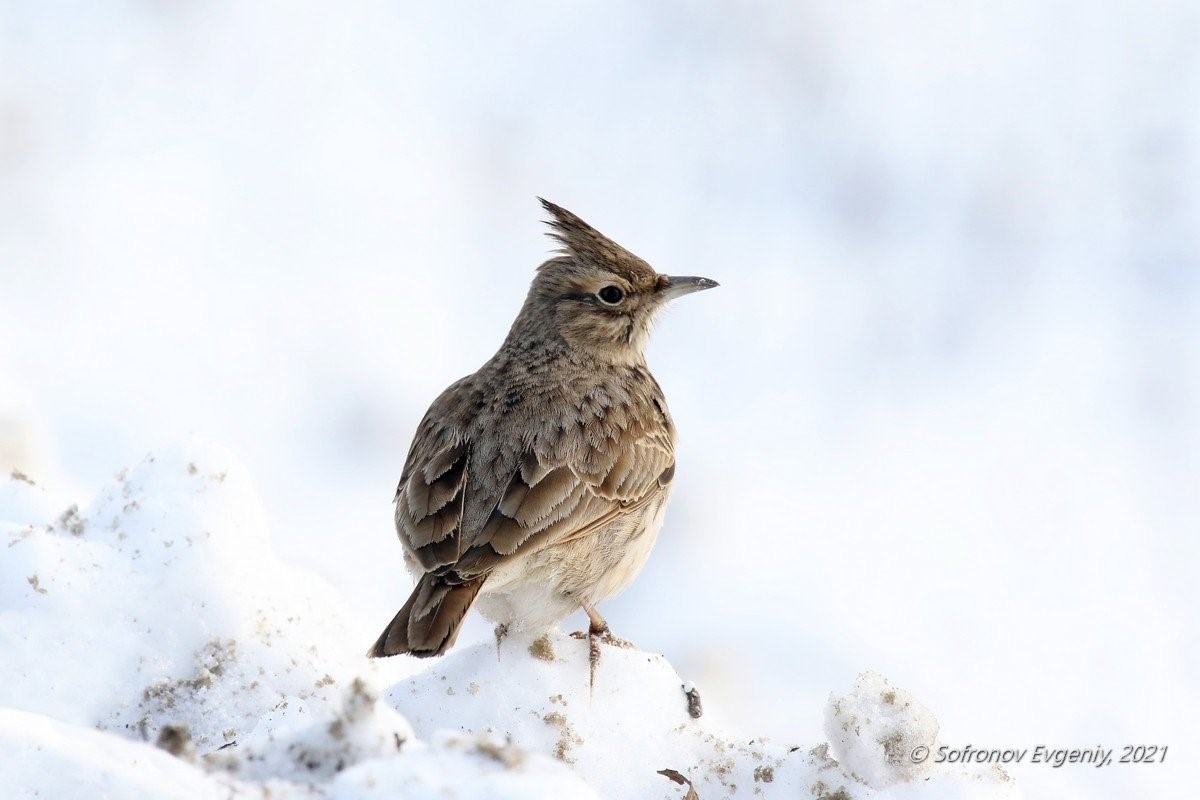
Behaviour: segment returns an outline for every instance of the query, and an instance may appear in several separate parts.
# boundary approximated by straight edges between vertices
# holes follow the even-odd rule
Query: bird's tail
[[[432,574],[423,575],[404,605],[385,629],[377,641],[367,653],[368,657],[383,657],[401,654],[410,654],[417,657],[429,657],[441,655],[455,643],[461,623],[485,581],[486,576],[464,581],[452,577]]]

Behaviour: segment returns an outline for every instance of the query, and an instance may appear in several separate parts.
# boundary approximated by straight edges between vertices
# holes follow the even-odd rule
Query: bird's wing
[[[473,530],[462,530],[468,508],[477,504],[467,493],[482,489],[471,478],[471,444],[446,431],[419,432],[397,495],[397,526],[426,571],[452,572],[464,579],[482,575],[513,554],[586,536],[655,499],[673,480],[674,458],[670,423],[665,416],[641,425],[622,415],[609,426],[595,420],[573,437],[562,430],[532,442],[520,457],[509,479],[483,506],[492,509]]]
[[[674,457],[670,437],[644,434],[589,442],[574,453],[556,448],[527,450],[484,525],[453,568],[464,577],[486,573],[500,562],[521,551],[531,552],[543,547],[585,537],[654,500],[670,484],[674,473]]]

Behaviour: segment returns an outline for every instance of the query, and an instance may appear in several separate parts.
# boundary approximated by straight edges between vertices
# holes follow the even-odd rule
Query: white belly
[[[640,512],[618,520],[603,530],[568,543],[550,546],[527,556],[515,558],[492,571],[475,605],[486,618],[511,626],[539,630],[550,627],[580,608],[583,600],[595,605],[627,588],[640,572],[649,556],[662,525],[667,497],[667,492]]]

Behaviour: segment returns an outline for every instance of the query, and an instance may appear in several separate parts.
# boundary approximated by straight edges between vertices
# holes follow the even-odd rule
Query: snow
[[[125,800],[215,800],[229,795],[221,791],[224,781],[210,777],[194,766],[161,750],[117,736],[33,713],[6,708],[0,710],[0,795],[9,798],[71,798],[110,797]]]
[[[369,637],[350,618],[347,605],[321,578],[285,563],[273,552],[252,480],[230,452],[194,437],[125,469],[90,503],[54,514],[47,490],[25,478],[11,478],[0,488],[0,653],[0,797],[319,798],[425,797],[492,798],[680,798],[686,790],[662,773],[677,772],[703,798],[827,796],[850,800],[899,797],[1018,798],[1016,785],[1002,772],[967,766],[911,765],[896,755],[918,743],[934,746],[938,723],[911,696],[876,675],[863,675],[850,694],[832,696],[825,712],[831,742],[777,742],[722,727],[719,709],[698,719],[690,713],[687,691],[704,689],[682,678],[663,656],[603,643],[593,682],[587,642],[554,629],[536,638],[517,633],[466,646],[397,681],[394,661],[370,662],[362,655]]]
[[[556,630],[536,639],[510,634],[496,643],[479,643],[392,687],[386,698],[410,720],[419,737],[448,727],[500,737],[569,764],[606,798],[682,797],[660,773],[671,769],[685,776],[702,798],[797,797],[843,792],[847,798],[886,798],[892,794],[875,791],[920,778],[918,797],[969,796],[984,798],[1018,797],[1017,789],[1007,776],[970,770],[936,770],[931,762],[918,770],[879,745],[879,739],[903,728],[905,735],[895,746],[906,748],[917,743],[935,744],[937,723],[905,692],[892,689],[878,676],[863,677],[852,695],[831,697],[827,715],[856,721],[829,736],[832,744],[773,741],[760,737],[745,736],[713,723],[711,714],[695,720],[688,712],[687,690],[696,686],[680,677],[663,656],[604,644],[592,687],[587,642]],[[938,778],[935,791],[924,780]]]
[[[331,708],[355,671],[354,661],[332,655],[348,651],[345,604],[327,585],[282,564],[271,554],[260,504],[246,472],[218,447],[192,446],[164,450],[124,473],[83,510],[73,504],[47,528],[19,517],[5,527],[12,540],[5,566],[13,578],[0,589],[4,609],[21,609],[21,614],[4,613],[0,626],[7,667],[27,680],[0,685],[0,705],[44,713],[66,721],[155,738],[166,720],[187,725],[199,748],[214,748],[253,726],[263,711],[293,698],[315,711]],[[87,673],[44,672],[47,664],[88,664]],[[128,685],[129,693],[97,692],[96,686]],[[207,699],[203,707],[183,700],[193,694]],[[27,679],[40,674],[44,678],[31,688]],[[272,681],[261,681],[262,670],[272,673]]]
[[[926,776],[933,762],[927,755],[936,748],[938,729],[937,720],[907,692],[893,687],[881,676],[874,673],[860,674],[851,693],[832,695],[826,710],[825,730],[836,758],[846,769],[870,786],[880,788]]]

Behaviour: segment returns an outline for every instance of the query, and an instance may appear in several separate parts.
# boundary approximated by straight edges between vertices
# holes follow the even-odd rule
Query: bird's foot
[[[587,639],[589,644],[589,690],[594,690],[596,671],[601,658],[601,644],[628,649],[637,649],[632,643],[613,635],[606,622],[600,625],[592,624],[587,631],[578,631],[570,633],[572,637],[578,639]]]
[[[580,604],[589,618],[589,627],[587,633],[579,632],[571,635],[581,639],[586,635],[589,641],[590,689],[594,690],[596,669],[601,657],[600,644],[602,643],[626,649],[634,649],[634,645],[613,635],[606,621],[596,610],[592,603],[585,599],[581,599]]]
[[[623,649],[638,649],[635,644],[627,640],[618,637],[613,634],[606,624],[605,626],[597,628],[589,627],[588,631],[575,631],[570,633],[570,637],[581,640],[584,639],[597,640],[601,643]]]
[[[601,658],[600,644],[605,641],[605,637],[613,638],[606,625],[602,627],[591,625],[587,631],[578,631],[571,633],[572,637],[579,639],[587,639],[589,647],[589,692],[594,691],[594,687],[597,668]]]
[[[605,628],[598,636],[599,640],[604,644],[623,649],[638,649],[635,644],[627,640],[615,636],[609,629]]]
[[[508,635],[508,625],[501,623],[495,626],[494,630],[494,634],[497,651],[497,658],[499,661],[500,655],[500,647],[503,640]]]

